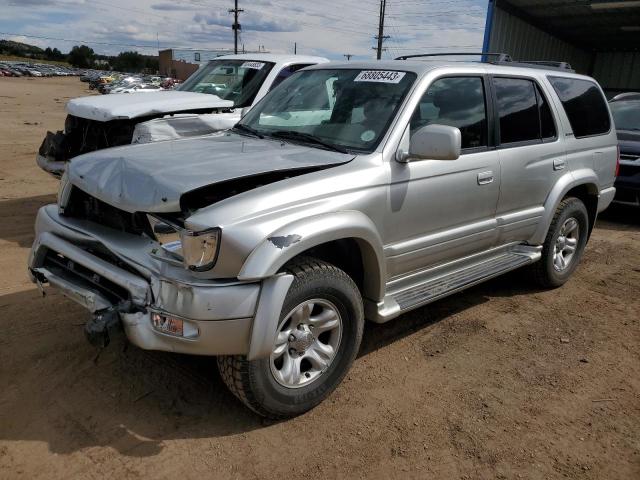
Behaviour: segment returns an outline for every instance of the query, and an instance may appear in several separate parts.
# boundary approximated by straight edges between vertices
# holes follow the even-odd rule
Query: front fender
[[[382,243],[375,224],[363,213],[350,210],[317,215],[295,221],[274,231],[253,250],[246,260],[238,276],[238,280],[257,280],[273,276],[291,259],[313,247],[332,241],[343,239],[354,239],[360,247],[364,266],[364,293],[367,298],[379,301],[384,295],[384,283],[386,275]]]
[[[544,214],[534,235],[529,243],[536,245],[544,243],[546,236],[554,215],[559,204],[568,192],[572,189],[579,186],[586,186],[590,194],[597,196],[599,195],[598,178],[594,171],[590,169],[586,168],[568,172],[562,177],[556,183],[547,198],[544,205]]]

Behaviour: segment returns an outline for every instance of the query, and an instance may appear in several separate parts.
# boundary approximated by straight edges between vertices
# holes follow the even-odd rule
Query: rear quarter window
[[[611,128],[610,116],[606,101],[597,85],[593,82],[581,79],[557,77],[547,77],[558,96],[569,119],[575,137],[578,138],[605,134],[609,132]]]

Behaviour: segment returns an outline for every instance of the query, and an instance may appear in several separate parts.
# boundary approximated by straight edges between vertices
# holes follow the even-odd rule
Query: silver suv
[[[107,149],[74,158],[62,180],[57,205],[44,206],[38,213],[29,267],[34,282],[51,285],[92,312],[84,331],[92,343],[104,346],[120,326],[130,341],[140,348],[216,356],[222,378],[237,397],[256,413],[277,419],[297,415],[317,405],[343,380],[359,349],[365,321],[384,322],[450,294],[519,267],[530,266],[533,278],[546,287],[558,287],[567,281],[579,263],[597,215],[612,202],[618,142],[603,92],[593,79],[564,70],[512,64],[390,61],[318,65],[295,73],[254,107],[231,131],[202,137]]]

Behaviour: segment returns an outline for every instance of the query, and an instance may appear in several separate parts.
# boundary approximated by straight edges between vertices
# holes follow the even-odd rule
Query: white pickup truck
[[[252,106],[283,80],[299,69],[320,63],[327,63],[328,59],[313,56],[266,54],[242,54],[218,57],[196,72],[176,90],[145,93],[116,94],[77,98],[68,102],[64,131],[48,132],[38,152],[37,163],[44,170],[58,177],[63,173],[69,160],[78,155],[106,148],[133,143],[147,143],[155,141],[202,135],[230,128],[239,120],[243,108]]]

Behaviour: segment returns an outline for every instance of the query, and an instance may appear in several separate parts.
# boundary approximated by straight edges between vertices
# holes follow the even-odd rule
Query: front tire
[[[534,277],[537,283],[545,288],[555,288],[564,284],[574,272],[580,261],[587,242],[589,227],[588,212],[583,202],[579,198],[567,197],[559,204],[548,231],[547,236],[543,245],[542,258],[532,266]]]
[[[269,358],[249,361],[243,356],[219,356],[217,362],[221,377],[232,393],[253,411],[263,416],[275,419],[289,418],[306,412],[324,400],[340,383],[350,368],[359,350],[364,326],[364,317],[362,299],[355,283],[345,272],[330,264],[310,257],[306,257],[285,266],[283,270],[295,276],[287,295],[279,318],[276,342]]]

